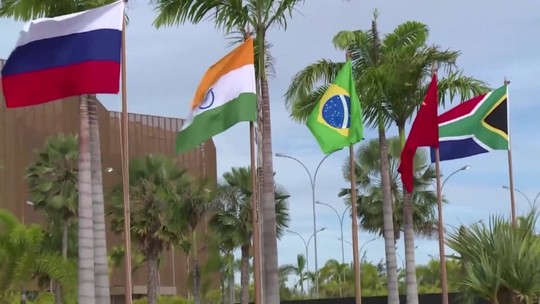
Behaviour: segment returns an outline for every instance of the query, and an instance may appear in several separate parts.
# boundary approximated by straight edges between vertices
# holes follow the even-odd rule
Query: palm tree
[[[80,154],[79,163],[79,215],[82,219],[79,223],[79,253],[80,257],[79,266],[79,304],[99,302],[105,304],[110,303],[110,297],[106,241],[103,190],[101,174],[101,162],[99,132],[97,112],[97,102],[94,95],[81,95],[80,100],[80,111],[79,150]],[[80,1],[66,0],[49,0],[45,1],[21,0],[17,1],[7,0],[0,2],[0,17],[8,17],[25,21],[41,17],[51,17],[78,12],[98,7],[116,1],[114,0],[84,0]],[[90,249],[94,253],[90,257]]]
[[[362,143],[357,153],[355,163],[356,180],[359,193],[358,202],[358,214],[362,229],[371,233],[384,234],[384,225],[381,212],[382,198],[379,150],[379,144],[377,138]],[[433,182],[436,176],[434,168],[430,165],[425,151],[418,151],[415,156],[414,167],[415,176],[412,200],[414,206],[413,213],[413,226],[416,234],[428,238],[434,236],[438,230],[436,216],[436,194],[433,190]],[[393,221],[394,230],[392,235],[395,240],[399,239],[404,228],[403,209],[404,196],[403,196],[401,180],[397,170],[400,161],[401,145],[399,137],[392,137],[387,140],[388,154],[386,158],[389,162],[392,194],[394,210]],[[350,176],[349,159],[344,162],[343,170],[344,178],[349,181]],[[351,189],[342,189],[338,196],[348,196]],[[350,204],[349,198],[346,203]]]
[[[294,286],[294,291],[297,291],[299,288],[301,294],[304,294],[304,284],[308,279],[307,275],[306,262],[306,257],[301,254],[297,254],[297,261],[296,265],[291,264],[287,264],[280,267],[282,273],[287,275],[294,275],[298,278],[296,283]]]
[[[101,155],[98,109],[98,102],[95,95],[88,95],[88,114],[91,166],[91,174],[93,223],[93,232],[94,244],[93,248],[94,254],[94,270],[96,297],[96,301],[100,303],[110,303],[110,297],[108,267],[108,262],[106,238],[105,207],[104,200],[103,187]]]
[[[277,25],[286,28],[287,24],[287,19],[291,16],[294,9],[303,0],[249,0],[245,1],[229,0],[220,1],[192,0],[154,0],[158,14],[154,23],[157,27],[181,24],[187,22],[198,23],[207,17],[213,18],[217,27],[223,28],[227,32],[239,29],[251,28],[256,38],[256,44],[261,55],[266,53],[266,35],[269,28]],[[260,103],[259,107],[262,111],[262,178],[261,203],[263,226],[263,272],[264,303],[275,304],[280,303],[277,255],[277,244],[274,187],[270,114],[270,102],[267,72],[264,70],[257,75],[260,91]],[[258,56],[258,67],[266,67],[266,56]]]
[[[534,210],[519,219],[517,227],[513,226],[511,220],[498,215],[492,215],[488,223],[478,222],[460,232],[458,228],[448,236],[447,245],[458,253],[457,259],[463,264],[465,269],[464,276],[460,284],[467,295],[481,297],[495,304],[502,303],[536,303],[540,295],[540,241],[535,228],[538,216]]]
[[[188,178],[181,182],[180,187],[177,187],[176,197],[176,201],[181,204],[183,211],[183,222],[187,222],[191,236],[191,242],[189,247],[192,249],[193,265],[193,279],[194,301],[195,304],[200,304],[200,267],[198,259],[198,253],[199,249],[197,245],[197,236],[196,229],[202,219],[213,206],[213,193],[210,189],[210,186],[208,180],[197,180],[192,178]]]
[[[146,258],[147,264],[148,289],[147,296],[149,304],[156,304],[158,288],[158,272],[159,256],[163,250],[173,244],[179,243],[187,230],[187,223],[183,221],[183,206],[177,202],[176,197],[180,187],[184,187],[186,177],[185,172],[180,170],[175,160],[163,155],[149,155],[134,159],[130,163],[130,181],[131,227],[132,236],[138,244],[140,250]],[[119,234],[123,233],[124,222],[122,185],[118,185],[111,194],[111,208],[108,213],[112,215],[111,227],[113,231]]]
[[[223,174],[224,183],[220,187],[217,198],[218,202],[217,211],[211,220],[211,225],[222,240],[229,240],[237,246],[241,247],[241,285],[242,289],[241,298],[242,303],[249,303],[249,266],[250,253],[252,249],[252,207],[251,198],[252,194],[251,175],[251,167],[232,168],[232,170]],[[288,204],[287,199],[290,197],[282,190],[276,189],[274,197],[276,198],[275,204],[275,210],[277,222],[277,229],[276,233],[277,237],[281,236],[285,228],[287,228],[289,220]]]
[[[320,274],[324,283],[328,286],[330,284],[337,284],[339,292],[338,294],[329,293],[329,291],[325,292],[327,297],[332,297],[339,296],[341,299],[343,296],[343,282],[346,275],[349,272],[350,268],[348,264],[341,263],[334,259],[329,259],[325,264],[320,270]]]
[[[380,41],[375,15],[371,30],[363,31],[341,31],[334,36],[333,43],[336,48],[348,53],[353,63],[353,74],[356,84],[357,92],[363,104],[364,122],[369,126],[377,127],[380,150],[380,156],[381,192],[384,227],[383,231],[385,243],[388,283],[388,303],[397,304],[399,300],[394,235],[392,202],[390,180],[389,165],[386,157],[388,150],[386,143],[386,129],[389,123],[386,113],[386,100],[381,90],[380,75],[384,75],[384,67],[383,46]],[[305,121],[345,62],[335,62],[324,59],[306,67],[295,75],[285,95],[287,107],[293,120],[300,121]],[[407,44],[409,40],[405,39],[402,43]]]
[[[52,244],[48,242],[49,245],[56,246],[56,250],[62,253],[62,255],[67,261],[68,253],[68,242],[69,228],[73,223],[77,216],[78,201],[77,197],[78,193],[77,187],[78,165],[78,160],[79,156],[77,140],[76,136],[61,134],[55,137],[48,138],[43,148],[37,152],[37,159],[26,168],[26,178],[28,185],[30,199],[33,203],[36,209],[44,210],[47,220],[48,225],[53,237],[51,241],[61,239],[60,244]],[[60,284],[55,284],[55,303],[62,304],[62,290]],[[57,235],[61,235],[60,239]]]
[[[438,84],[440,102],[443,106],[446,101],[450,101],[458,94],[462,101],[484,92],[489,89],[484,82],[465,76],[459,71],[454,71],[459,52],[448,50],[441,50],[438,46],[426,44],[430,32],[427,25],[414,21],[409,21],[397,26],[395,30],[384,37],[381,46],[383,62],[381,68],[386,74],[378,80],[382,88],[382,93],[385,98],[387,115],[398,129],[402,150],[405,144],[405,125],[423,101],[429,82],[433,67],[438,67],[447,73]],[[418,297],[415,267],[414,248],[414,233],[411,195],[403,187],[403,211],[407,293],[408,303],[418,304]],[[409,40],[405,45],[401,42],[405,39]]]
[[[364,102],[365,118],[368,125],[377,125],[379,132],[379,143],[381,147],[381,158],[385,155],[384,138],[385,125],[393,121],[398,127],[403,146],[405,139],[405,125],[422,100],[428,85],[425,81],[434,65],[447,69],[447,77],[439,82],[440,102],[444,103],[448,96],[450,101],[458,94],[463,101],[488,89],[484,83],[469,77],[464,77],[459,70],[453,70],[459,52],[448,50],[442,50],[438,47],[426,45],[429,31],[426,25],[412,21],[401,24],[381,41],[374,20],[371,31],[343,31],[334,36],[334,44],[338,49],[347,50],[350,54],[354,63],[359,92]],[[309,66],[296,75],[286,95],[292,118],[301,121],[305,120],[326,89],[328,83],[332,80],[343,63],[323,60]],[[418,299],[414,269],[414,244],[411,211],[410,196],[407,192],[404,198],[405,246],[407,261],[408,303],[417,303]],[[381,194],[386,194],[386,220],[390,216],[388,202],[390,188]],[[386,184],[386,176],[382,176],[383,188]],[[321,81],[325,84],[317,88],[314,86]],[[385,236],[387,250],[390,244]],[[380,165],[386,167],[385,160]],[[384,175],[387,170],[381,170]]]
[[[47,276],[53,279],[62,286],[68,286],[71,276],[75,274],[70,271],[69,263],[57,252],[42,252],[42,245],[45,239],[45,236],[41,227],[37,225],[26,226],[20,223],[18,219],[7,210],[0,209],[0,225],[2,228],[0,231],[0,258],[2,262],[0,266],[0,299],[5,300],[15,290],[20,290],[21,286],[31,282],[35,277],[42,276]],[[24,292],[21,298],[21,303],[26,303]]]

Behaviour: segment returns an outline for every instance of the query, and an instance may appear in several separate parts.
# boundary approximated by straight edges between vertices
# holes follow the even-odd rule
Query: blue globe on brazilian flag
[[[362,111],[352,75],[352,66],[349,59],[339,72],[308,118],[307,125],[319,144],[322,151],[326,154],[339,150],[350,145],[358,142],[363,139],[363,130]]]

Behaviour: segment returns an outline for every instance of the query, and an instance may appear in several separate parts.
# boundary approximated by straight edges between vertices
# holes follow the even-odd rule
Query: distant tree
[[[29,198],[37,210],[45,211],[48,239],[44,244],[48,250],[60,252],[66,261],[68,257],[77,258],[77,241],[72,238],[76,235],[76,229],[69,229],[77,224],[78,204],[78,140],[76,136],[61,134],[47,139],[44,146],[36,152],[37,158],[26,169],[26,178],[28,186]],[[63,303],[63,292],[61,284],[55,283],[55,304]]]
[[[187,223],[182,220],[185,219],[183,206],[175,199],[180,187],[185,187],[187,177],[184,171],[180,170],[175,160],[163,155],[150,155],[133,159],[130,163],[130,180],[131,228],[132,236],[138,245],[140,252],[146,257],[148,284],[148,291],[147,296],[149,304],[156,304],[158,293],[158,279],[159,273],[158,264],[160,253],[172,244],[178,244],[188,231]],[[123,234],[124,220],[123,197],[122,185],[118,185],[111,194],[111,207],[108,213],[112,215],[111,227],[114,233]]]

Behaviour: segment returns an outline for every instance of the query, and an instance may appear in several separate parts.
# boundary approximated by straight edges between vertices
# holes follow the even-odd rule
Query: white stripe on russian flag
[[[24,25],[19,37],[16,46],[21,46],[34,41],[80,33],[103,29],[111,29],[121,31],[123,26],[123,20],[125,4],[123,0],[119,0],[110,4],[86,11],[49,18],[41,18],[30,21]]]

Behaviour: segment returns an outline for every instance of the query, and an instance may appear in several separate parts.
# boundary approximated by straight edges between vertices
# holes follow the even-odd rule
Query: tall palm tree
[[[58,136],[48,138],[43,148],[37,152],[37,159],[26,168],[26,178],[28,185],[29,198],[33,203],[36,209],[44,210],[49,228],[53,235],[52,241],[60,239],[60,244],[53,244],[67,261],[68,255],[68,245],[69,227],[75,220],[77,216],[78,200],[77,178],[78,174],[78,160],[79,156],[77,140],[76,136],[59,134]],[[60,284],[55,284],[55,303],[59,304],[63,303],[62,289]]]
[[[221,237],[221,239],[230,240],[241,249],[241,299],[242,303],[249,303],[249,270],[250,266],[249,261],[252,249],[252,236],[253,232],[252,221],[252,206],[251,199],[252,195],[251,174],[251,167],[239,167],[223,174],[224,183],[220,187],[218,197],[218,202],[217,211],[211,220],[211,225]],[[275,208],[277,227],[276,233],[277,237],[281,236],[289,221],[288,200],[289,196],[284,191],[277,188],[274,196],[276,200],[274,204]]]
[[[426,80],[433,66],[439,66],[447,70],[447,76],[439,82],[440,102],[459,96],[463,100],[486,90],[487,86],[482,82],[472,78],[463,76],[461,72],[454,67],[459,52],[448,50],[442,50],[438,47],[426,45],[429,31],[426,25],[412,21],[404,22],[380,41],[375,19],[371,31],[343,31],[334,36],[334,43],[337,48],[349,51],[354,63],[359,93],[364,102],[366,121],[369,125],[378,125],[381,159],[385,153],[384,140],[385,125],[392,121],[397,125],[403,147],[405,140],[405,125],[421,102],[427,88]],[[321,80],[326,83],[332,80],[343,63],[322,60],[300,71],[293,81],[286,95],[292,118],[304,121],[326,89],[326,84],[318,88],[313,87]],[[410,193],[404,194],[405,245],[407,268],[407,287],[408,303],[417,303],[418,299],[415,275],[414,254],[414,236],[413,232]],[[383,194],[389,198],[385,175],[383,177]],[[385,211],[387,221],[389,208],[387,201]],[[385,237],[387,250],[390,243]],[[380,165],[386,167],[385,160]],[[387,170],[381,170],[384,175]]]
[[[388,153],[386,143],[386,129],[389,123],[389,119],[386,114],[385,98],[382,93],[380,79],[384,73],[383,64],[385,59],[382,55],[383,51],[378,32],[375,14],[371,29],[364,31],[360,30],[354,31],[341,31],[334,36],[333,43],[336,48],[348,53],[353,64],[353,75],[355,79],[357,91],[362,103],[365,124],[377,128],[380,148],[380,159],[381,189],[384,230],[384,234],[388,282],[388,303],[397,304],[399,299],[395,250],[392,203],[389,168],[386,157]],[[295,75],[285,95],[290,115],[295,121],[305,121],[330,84],[334,79],[344,63],[323,59],[306,67]],[[406,39],[401,42],[407,44],[408,40]]]
[[[184,220],[182,204],[179,204],[176,195],[179,191],[178,187],[185,187],[185,172],[180,170],[175,160],[163,155],[150,155],[139,158],[132,159],[130,163],[130,182],[131,228],[132,236],[138,244],[140,250],[146,258],[148,283],[147,299],[149,304],[156,304],[158,291],[159,259],[161,252],[172,244],[178,244],[184,236],[187,229],[187,224]],[[112,215],[111,225],[114,232],[121,234],[124,230],[123,195],[122,186],[118,185],[111,194],[111,210],[107,213]]]
[[[255,35],[257,48],[261,54],[266,54],[266,35],[269,28],[273,26],[280,26],[285,29],[287,25],[287,19],[291,16],[294,9],[303,0],[249,0],[245,1],[229,0],[219,1],[193,0],[152,0],[155,4],[158,15],[154,23],[158,27],[182,24],[186,22],[197,23],[208,17],[213,19],[217,27],[221,27],[227,32],[250,27]],[[263,229],[262,253],[263,257],[263,278],[264,302],[270,304],[276,304],[280,303],[277,252],[276,217],[275,208],[272,143],[271,138],[270,101],[267,75],[266,70],[259,69],[257,77],[260,88],[260,99],[261,103],[258,108],[262,110],[262,179],[261,202]],[[258,56],[258,67],[266,67],[266,56]]]
[[[401,150],[405,144],[405,125],[423,101],[430,79],[432,68],[437,67],[442,70],[441,79],[438,84],[440,102],[443,106],[446,100],[451,102],[454,96],[459,96],[462,101],[479,94],[489,89],[484,82],[465,76],[459,71],[455,70],[459,52],[450,50],[441,50],[438,46],[426,44],[430,33],[427,25],[414,21],[409,21],[397,26],[394,31],[386,35],[382,42],[382,57],[385,58],[381,68],[385,71],[385,75],[379,79],[386,102],[386,114],[397,127],[401,143]],[[412,193],[408,193],[403,187],[403,209],[407,294],[407,302],[413,304],[418,303],[418,298],[414,249],[414,232],[411,199]],[[402,44],[403,39],[409,39],[406,45]]]
[[[91,166],[92,205],[93,210],[93,232],[94,244],[93,248],[94,254],[94,270],[96,297],[96,301],[100,303],[110,303],[110,293],[108,269],[108,262],[106,238],[105,207],[104,201],[102,171],[100,136],[98,110],[98,102],[95,95],[88,95],[88,115],[90,148]]]
[[[86,220],[79,221],[80,269],[79,304],[98,302],[106,304],[110,303],[110,297],[106,241],[103,190],[101,174],[101,163],[99,129],[95,96],[83,95],[80,99],[80,117],[81,123],[79,133],[79,149],[80,153],[79,166],[80,170],[79,185],[80,216]],[[68,0],[48,0],[44,1],[22,0],[5,0],[0,2],[0,17],[8,17],[25,21],[41,17],[51,17],[78,12],[98,7],[116,1],[114,0],[84,0],[80,1]],[[93,253],[90,258],[90,248]]]

